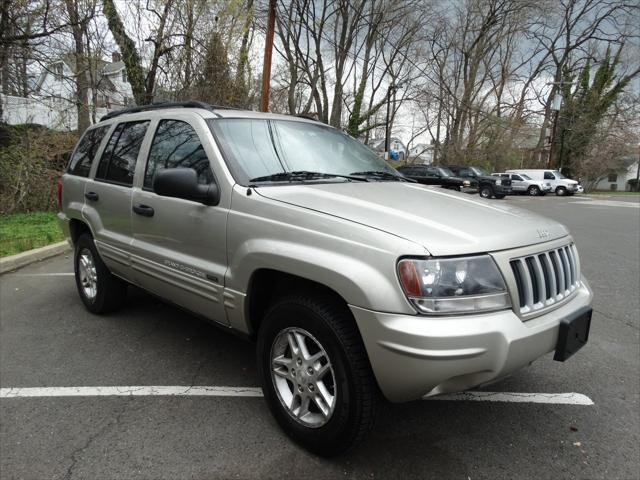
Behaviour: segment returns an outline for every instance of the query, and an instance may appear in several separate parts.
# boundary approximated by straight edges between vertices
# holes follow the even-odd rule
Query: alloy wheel
[[[89,249],[85,248],[81,250],[78,260],[78,273],[83,293],[87,299],[92,300],[97,296],[97,273],[93,255]]]
[[[323,426],[331,419],[336,403],[336,383],[335,374],[329,356],[318,340],[306,330],[294,326],[283,330],[275,337],[271,349],[271,375],[274,386],[281,404],[290,416],[305,427],[317,428]]]

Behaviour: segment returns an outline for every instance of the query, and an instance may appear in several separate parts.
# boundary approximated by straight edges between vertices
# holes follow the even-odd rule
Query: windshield
[[[554,174],[557,179],[568,179],[562,173],[558,171],[553,171]]]
[[[310,179],[327,181],[327,177],[312,177],[307,173],[312,172],[347,176],[355,174],[366,176],[375,174],[375,180],[398,179],[399,174],[372,150],[353,138],[337,130],[321,124],[297,121],[236,118],[234,119],[212,119],[207,122],[220,144],[233,175],[240,184],[247,185],[251,181],[290,181],[292,176],[280,175],[286,172],[302,172],[308,174],[304,178],[296,175],[296,179]],[[349,178],[329,177],[331,181],[349,181]]]
[[[488,172],[479,167],[472,167],[476,174],[476,175],[481,176],[489,176]]]
[[[531,180],[531,177],[527,176],[529,175],[523,174],[519,174],[521,178],[522,177],[525,180]]]
[[[446,177],[450,177],[454,176],[452,171],[447,168],[442,167],[438,167],[437,170],[441,175],[442,176]]]

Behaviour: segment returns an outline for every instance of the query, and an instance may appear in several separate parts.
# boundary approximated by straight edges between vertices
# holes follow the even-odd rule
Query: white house
[[[434,147],[435,146],[423,143],[420,143],[415,145],[409,149],[409,158],[413,158],[417,160],[413,163],[419,164],[423,164],[428,165],[433,163],[434,153]]]
[[[628,182],[637,178],[638,172],[638,158],[628,157],[623,160],[623,166],[619,171],[611,172],[596,183],[595,189],[599,190],[622,191],[629,191],[630,189]]]
[[[397,152],[398,160],[403,160],[407,158],[407,149],[404,143],[399,138],[391,136],[389,140],[389,150],[392,152]],[[373,139],[371,142],[370,147],[374,150],[378,152],[384,153],[385,149],[385,138],[379,139]]]
[[[74,55],[66,54],[57,60],[47,65],[40,74],[35,84],[33,94],[28,98],[2,95],[4,121],[10,124],[34,123],[61,130],[73,130],[77,129],[76,90],[75,82],[76,70]],[[90,117],[97,120],[110,111],[123,108],[134,103],[131,86],[127,79],[125,66],[118,53],[113,53],[111,62],[99,60],[93,64],[91,71],[85,72],[90,86],[88,94],[88,103],[91,113]]]

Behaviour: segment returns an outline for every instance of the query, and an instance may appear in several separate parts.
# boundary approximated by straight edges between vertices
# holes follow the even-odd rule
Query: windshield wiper
[[[366,177],[372,177],[382,179],[392,179],[396,181],[416,182],[415,180],[407,178],[403,176],[396,175],[386,171],[364,171],[360,172],[353,172],[349,175],[360,175]]]
[[[279,182],[290,181],[288,182],[310,180],[328,178],[344,178],[349,180],[362,181],[369,181],[365,178],[349,175],[336,174],[308,171],[292,171],[290,172],[281,172],[269,175],[257,177],[249,180],[249,182]]]

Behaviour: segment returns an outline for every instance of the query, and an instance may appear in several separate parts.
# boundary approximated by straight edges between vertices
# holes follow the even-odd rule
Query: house
[[[60,130],[75,130],[77,126],[76,87],[75,78],[77,74],[74,55],[69,53],[46,65],[36,80],[32,94],[28,98],[5,95],[1,95],[3,120],[9,124],[33,123]],[[100,59],[92,59],[90,68],[84,72],[89,83],[88,100],[91,122],[99,119],[110,111],[120,109],[134,104],[132,89],[127,77],[126,70],[119,53],[113,53],[111,62]]]
[[[606,190],[615,191],[619,190],[623,191],[627,191],[631,190],[631,186],[628,181],[633,181],[637,178],[639,165],[638,157],[629,156],[622,159],[622,164],[619,170],[610,172],[604,177],[599,180],[595,185],[595,190]]]
[[[407,158],[407,149],[404,143],[399,138],[391,136],[389,140],[389,148],[391,155],[391,159],[399,160],[403,160]],[[375,152],[385,153],[385,139],[383,138],[371,140],[370,146]],[[397,155],[397,159],[393,157]]]
[[[423,143],[420,143],[415,145],[409,149],[408,157],[415,160],[414,163],[417,164],[423,164],[428,165],[433,163],[434,153],[434,147],[435,146]]]
[[[108,62],[101,59],[90,61],[91,65],[89,70],[85,72],[90,87],[89,94],[89,105],[93,105],[95,97],[96,108],[117,109],[133,104],[133,95],[131,87],[127,79],[125,65],[119,53],[115,52],[112,55],[112,61]],[[56,61],[47,65],[40,75],[35,86],[34,96],[44,99],[52,99],[62,105],[66,102],[75,105],[75,83],[74,78],[77,74],[76,64],[74,55],[69,53],[64,55]]]

